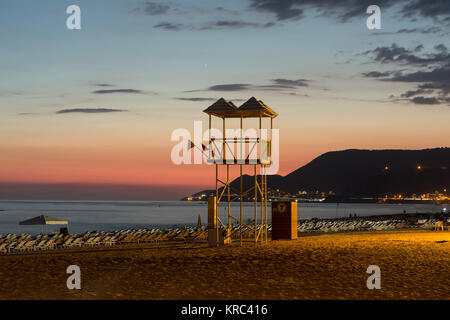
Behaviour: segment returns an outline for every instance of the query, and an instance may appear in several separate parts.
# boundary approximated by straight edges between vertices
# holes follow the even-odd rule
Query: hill
[[[268,183],[270,190],[279,189],[291,194],[296,194],[299,190],[326,192],[332,191],[338,196],[371,197],[378,197],[388,194],[400,193],[405,194],[419,194],[431,192],[437,190],[442,191],[450,187],[450,148],[434,148],[436,149],[413,150],[362,150],[352,149],[340,151],[335,151],[324,153],[307,164],[295,170],[284,177],[278,175],[268,176]],[[254,177],[246,175],[244,179],[244,187],[252,186]],[[239,179],[235,179],[231,185],[239,189]]]

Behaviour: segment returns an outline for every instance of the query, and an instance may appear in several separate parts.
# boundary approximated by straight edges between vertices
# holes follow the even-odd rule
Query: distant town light
[[[417,170],[421,170],[422,169],[421,165],[418,165],[417,168]]]
[[[388,165],[387,167],[386,165],[384,168],[385,171],[388,171],[389,169]]]

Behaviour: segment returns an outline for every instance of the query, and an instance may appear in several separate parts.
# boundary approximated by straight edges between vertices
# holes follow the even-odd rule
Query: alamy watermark
[[[80,290],[81,288],[81,270],[79,266],[75,265],[71,265],[67,267],[66,272],[66,273],[71,275],[68,277],[66,282],[67,288],[71,290],[76,289]]]
[[[251,128],[243,130],[239,129],[225,129],[225,140],[222,131],[214,128],[203,130],[202,121],[194,121],[194,127],[193,136],[187,128],[178,128],[174,130],[171,135],[171,141],[179,142],[171,149],[171,160],[175,165],[188,164],[210,164],[214,163],[221,164],[267,164],[265,173],[269,175],[276,174],[279,169],[279,129],[257,129]]]
[[[71,5],[66,8],[66,13],[70,15],[66,21],[66,27],[70,30],[81,30],[81,8],[77,5]],[[377,5],[371,5],[367,7],[366,12],[367,14],[371,14],[366,21],[366,25],[369,30],[377,29],[381,29],[381,8]]]
[[[367,8],[366,13],[368,14],[372,14],[367,18],[366,25],[369,30],[377,29],[381,29],[381,10],[379,6],[375,5],[371,5]]]
[[[75,5],[71,5],[67,7],[66,12],[66,13],[70,15],[67,19],[66,22],[66,27],[70,30],[77,30],[81,29],[81,10],[79,6]]]
[[[381,271],[379,266],[375,265],[371,265],[367,268],[366,273],[371,274],[368,278],[366,282],[366,284],[367,288],[371,290],[376,289],[381,289]]]

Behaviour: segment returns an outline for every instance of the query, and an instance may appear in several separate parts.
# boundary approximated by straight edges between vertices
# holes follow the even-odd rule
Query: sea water
[[[110,231],[124,229],[155,228],[168,228],[186,226],[196,226],[199,214],[204,226],[207,222],[207,202],[167,201],[50,201],[20,200],[0,200],[0,234],[15,233],[27,233],[36,234],[42,231],[42,226],[21,226],[18,222],[41,215],[47,215],[69,221],[69,232],[74,233],[80,233],[88,231]],[[368,204],[298,203],[298,219],[347,217],[355,214],[361,217],[371,215],[397,214],[405,212],[410,213],[430,213],[441,212],[445,207],[449,211],[450,205],[418,204]],[[243,221],[253,220],[254,214],[253,203],[244,203]],[[226,204],[221,204],[218,211],[219,216],[225,224],[228,220]],[[232,204],[231,211],[233,216],[239,219],[239,202]],[[60,226],[47,226],[45,232],[58,231]],[[270,203],[268,203],[268,221],[270,221]],[[258,219],[260,219],[260,210],[258,206]]]

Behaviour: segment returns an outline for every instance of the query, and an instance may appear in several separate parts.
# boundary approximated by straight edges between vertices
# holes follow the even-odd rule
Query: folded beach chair
[[[41,236],[41,239],[38,241],[37,242],[35,246],[35,250],[39,250],[43,249],[45,244],[47,240],[44,239],[43,241]]]
[[[84,243],[83,238],[77,238],[73,240],[69,245],[71,247],[81,247]]]
[[[13,251],[21,251],[24,246],[27,242],[26,240],[18,240],[18,244],[13,248]]]
[[[15,247],[14,250],[15,251],[21,252],[26,251],[28,246],[31,241],[25,240],[24,240]]]
[[[34,245],[36,242],[35,240],[32,240],[28,241],[26,245],[25,245],[23,249],[25,250],[23,251],[32,251],[34,249]]]
[[[90,237],[91,238],[80,239],[83,241],[81,242],[82,246],[91,246],[91,244],[94,238]]]
[[[74,238],[70,237],[66,239],[61,245],[61,247],[66,248],[70,247],[72,242],[73,242]]]
[[[162,240],[164,233],[162,232],[157,232],[159,233],[155,233],[154,236],[155,237],[152,237],[150,241],[153,242],[158,242]]]
[[[0,253],[5,253],[3,254],[7,253],[7,248],[6,248],[8,244],[9,243],[4,243],[6,242],[0,244]]]
[[[444,222],[442,221],[436,221],[434,228],[435,232],[436,231],[440,229],[443,231],[444,231]]]
[[[18,244],[17,241],[12,241],[11,243],[10,241],[6,247],[7,252],[9,253],[14,250],[14,249],[17,245]]]
[[[102,237],[100,236],[98,236],[94,238],[91,243],[91,246],[97,246],[101,244],[100,241]]]
[[[103,238],[102,237],[101,242],[100,240],[101,245],[110,245],[111,236],[107,236]]]

